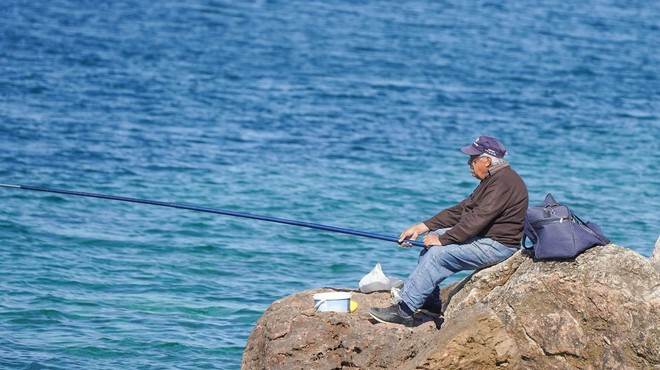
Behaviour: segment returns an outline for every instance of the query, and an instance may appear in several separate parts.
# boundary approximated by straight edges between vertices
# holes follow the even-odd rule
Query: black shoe
[[[418,310],[421,312],[431,316],[442,316],[443,312],[442,311],[442,302],[437,300],[431,299],[427,299],[420,309]]]
[[[413,316],[408,314],[401,308],[399,304],[396,304],[389,307],[383,308],[370,308],[369,313],[374,319],[380,322],[385,323],[390,323],[401,324],[407,326],[412,326],[413,322]]]

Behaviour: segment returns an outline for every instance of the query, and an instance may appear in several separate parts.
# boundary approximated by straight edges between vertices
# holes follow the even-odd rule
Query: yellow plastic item
[[[350,311],[351,313],[355,312],[358,308],[358,303],[355,301],[351,300],[350,303]]]

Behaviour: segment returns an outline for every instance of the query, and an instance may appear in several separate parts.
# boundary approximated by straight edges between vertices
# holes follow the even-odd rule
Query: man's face
[[[474,156],[470,156],[468,163],[470,167],[472,175],[479,180],[483,180],[487,176],[488,170],[491,164],[491,159],[488,157],[481,157],[476,155]]]

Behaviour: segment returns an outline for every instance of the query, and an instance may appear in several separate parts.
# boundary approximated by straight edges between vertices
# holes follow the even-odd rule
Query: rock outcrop
[[[657,269],[660,270],[660,236],[656,242],[654,250],[650,258],[652,262],[653,263],[654,263]]]
[[[461,282],[443,289],[445,307],[444,320],[417,313],[414,328],[378,323],[369,318],[368,307],[389,305],[391,300],[388,293],[363,294],[354,290],[353,297],[359,304],[358,311],[352,314],[316,312],[313,307],[312,294],[333,289],[328,288],[298,293],[273,303],[259,320],[250,336],[243,357],[243,369],[468,369],[480,368],[573,369],[607,368],[626,369],[660,369],[660,269],[657,264],[660,251],[660,241],[650,260],[628,249],[614,245],[592,248],[571,261],[535,261],[522,251],[502,263],[476,272]]]

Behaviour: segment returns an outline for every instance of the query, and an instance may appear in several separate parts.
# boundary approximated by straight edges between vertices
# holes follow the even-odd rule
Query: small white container
[[[329,292],[325,293],[318,293],[313,295],[315,309],[322,312],[350,312],[350,308],[351,292]]]

